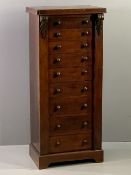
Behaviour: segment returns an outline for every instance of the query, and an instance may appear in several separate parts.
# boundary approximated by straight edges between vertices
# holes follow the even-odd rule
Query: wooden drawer
[[[91,115],[89,114],[85,115],[76,116],[62,117],[51,117],[50,122],[50,135],[57,135],[70,134],[83,133],[87,132],[86,133],[91,130]]]
[[[57,54],[49,55],[49,67],[55,68],[56,67],[67,67],[78,66],[82,66],[91,65],[92,63],[92,57],[91,52],[87,52],[89,53],[78,54],[80,53],[76,54]]]
[[[92,50],[92,46],[91,43],[92,43],[90,39],[87,39],[87,41],[82,40],[84,41],[75,40],[77,41],[50,41],[49,44],[49,52],[50,54],[59,53],[74,53],[79,52],[77,53],[82,53],[86,52],[86,53]]]
[[[78,81],[92,80],[92,70],[91,66],[87,66],[89,67],[85,67],[71,68],[62,68],[50,69],[49,72],[49,81],[52,82],[63,82],[76,81],[80,80]]]
[[[66,116],[64,115],[69,115],[69,116],[73,114],[84,114],[91,113],[92,111],[92,100],[84,97],[85,98],[65,98],[61,99],[55,98],[50,98],[50,104],[49,111],[51,116],[53,115],[58,116],[56,115]]]
[[[92,83],[87,81],[83,81],[85,82],[78,82],[62,83],[54,83],[49,85],[49,96],[52,97],[63,97],[61,98],[66,97],[81,96],[86,96],[91,98],[92,92]]]
[[[77,16],[71,17],[72,16],[68,17],[57,16],[53,17],[55,16],[52,17],[49,17],[49,30],[51,30],[55,28],[83,28],[92,27],[92,22],[90,18],[92,16],[88,15],[82,15],[84,16],[76,17]]]
[[[58,40],[56,41],[61,40],[81,40],[86,41],[88,37],[89,38],[92,38],[92,28],[86,28],[88,29],[83,28],[85,29],[60,29],[50,30],[48,36],[50,41],[51,40]]]
[[[82,134],[72,135],[62,136],[50,137],[49,146],[49,152],[51,153],[64,152],[71,151],[84,150],[91,149],[92,147],[91,132],[86,133],[88,134]]]

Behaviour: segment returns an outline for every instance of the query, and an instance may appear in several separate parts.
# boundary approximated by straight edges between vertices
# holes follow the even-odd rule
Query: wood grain
[[[53,98],[50,100],[50,109],[49,109],[51,117],[53,115],[65,116],[63,115],[82,114],[86,114],[90,112],[92,112],[92,100],[90,98],[86,97],[80,98],[78,97],[73,99],[71,98],[65,98],[61,99]],[[57,106],[60,106],[60,109],[57,109]],[[88,106],[85,106],[86,105]]]
[[[65,67],[65,68],[68,67],[79,67],[77,66],[85,67],[83,66],[87,67],[85,66],[93,64],[92,63],[92,52],[90,51],[83,53],[70,53],[62,54],[64,53],[58,54],[59,53],[54,54],[50,54],[49,57],[49,66],[50,68]]]
[[[65,152],[69,151],[86,150],[91,149],[92,145],[91,134],[89,131],[85,134],[69,135],[64,136],[50,137],[49,151],[50,153]]]
[[[93,96],[94,100],[93,105],[93,119],[94,133],[93,137],[94,143],[94,149],[101,149],[102,145],[102,83],[103,65],[103,20],[101,19],[102,24],[101,29],[102,29],[100,33],[98,34],[97,30],[95,30],[95,24],[93,24],[94,26],[94,82],[93,80],[94,84],[93,87],[94,91]],[[94,16],[94,22],[97,18],[97,15]]]
[[[86,41],[88,37],[89,38],[91,39],[92,37],[92,28],[85,28],[77,29],[79,28],[73,29],[63,29],[59,28],[61,29],[55,29],[49,30],[49,40],[57,40],[55,41],[64,40],[77,40],[75,39],[82,41],[80,40],[85,41]]]
[[[29,16],[29,47],[30,69],[30,119],[31,137],[31,142],[35,147],[39,152],[40,150],[40,119],[39,102],[40,98],[39,87],[39,24],[39,17],[31,14]]]
[[[62,68],[50,69],[49,72],[49,81],[53,83],[53,82],[55,83],[75,81],[79,80],[80,81],[92,80],[92,69],[89,65],[88,67],[84,67],[72,68],[66,68],[68,69]]]
[[[82,40],[82,41],[77,40],[68,42],[69,41],[50,41],[49,44],[49,50],[50,54],[61,53],[82,53],[82,54],[86,52],[87,53],[89,51],[91,51],[92,45],[92,43],[90,39],[85,40],[87,41]],[[84,47],[85,44],[87,44],[87,47]],[[59,48],[60,47],[62,48]]]
[[[81,133],[85,133],[85,135],[88,131],[92,130],[92,118],[91,114],[86,114],[88,115],[79,115],[64,117],[66,116],[62,117],[51,117],[50,122],[50,135],[52,136],[61,135],[76,134]]]
[[[40,65],[39,63],[40,69],[39,67],[40,71],[39,77],[40,77],[40,110],[40,140],[41,138],[40,142],[41,148],[40,155],[47,154],[48,154],[48,149],[49,131],[49,119],[48,121],[49,115],[49,111],[48,106],[49,102],[48,95],[48,62],[48,32],[47,35],[44,39],[42,36],[39,30],[39,44],[40,48],[39,53]]]
[[[28,7],[26,8],[26,12],[31,13],[37,15],[66,15],[64,14],[69,15],[73,15],[73,14],[77,15],[80,14],[78,15],[87,14],[85,15],[89,14],[104,13],[106,12],[106,8],[97,7],[88,5],[80,5],[76,6],[55,6],[54,8],[54,6],[32,7]]]
[[[30,155],[40,169],[48,167],[51,163],[66,161],[89,159],[93,159],[97,162],[103,161],[102,138],[102,92],[103,46],[103,14],[107,10],[104,8],[100,8],[88,6],[80,6],[78,7],[57,7],[27,8],[27,10],[30,14],[29,22],[30,36],[30,80],[31,128],[31,134]],[[86,33],[88,30],[88,35],[81,33]]]
[[[49,26],[49,31],[53,29],[58,29],[61,28],[66,29],[70,28],[68,29],[76,28],[74,29],[83,28],[92,27],[92,23],[90,17],[90,15],[86,15],[82,16],[77,16],[71,17],[73,16],[68,17],[58,16],[50,16],[49,19],[50,19]],[[60,22],[59,23],[59,24],[56,23]]]
[[[55,99],[55,97],[59,98],[70,97],[79,97],[77,96],[81,97],[85,96],[89,98],[90,97],[91,99],[92,95],[92,82],[88,81],[84,81],[80,82],[76,82],[64,83],[66,82],[62,83],[51,83],[49,86],[49,91],[50,97],[54,97]]]

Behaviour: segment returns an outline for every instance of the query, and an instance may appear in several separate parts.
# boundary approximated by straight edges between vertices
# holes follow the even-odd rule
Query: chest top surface
[[[28,7],[26,8],[26,12],[37,15],[58,15],[62,14],[60,15],[77,14],[89,14],[93,13],[91,14],[96,13],[106,13],[106,8],[96,7],[97,6],[84,5],[81,5],[77,6],[49,6],[33,7]]]

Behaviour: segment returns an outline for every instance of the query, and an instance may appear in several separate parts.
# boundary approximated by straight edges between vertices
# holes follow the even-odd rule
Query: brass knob
[[[61,125],[59,124],[56,126],[59,130],[61,127]]]
[[[60,37],[62,35],[60,34],[62,33],[58,32],[53,35],[56,37]]]
[[[59,20],[57,21],[56,22],[55,20],[54,25],[60,25],[61,23],[61,21]]]
[[[61,108],[60,104],[59,106],[58,104],[56,107],[56,110],[60,110]]]
[[[83,123],[83,126],[87,126],[88,124],[87,120],[86,122],[85,120]]]
[[[54,91],[58,94],[59,93],[61,93],[61,89],[59,88],[58,88]]]
[[[84,36],[88,36],[89,32],[87,30],[86,32],[82,32],[81,35]]]
[[[57,141],[56,144],[58,147],[60,145],[60,141]]]
[[[85,144],[88,142],[85,138],[83,141],[84,145]]]
[[[57,72],[53,75],[55,75],[55,77],[57,77],[61,76],[61,72]]]
[[[87,74],[88,71],[86,70],[82,70],[81,74],[83,75]]]
[[[82,61],[83,62],[88,60],[88,56],[82,56],[81,62]]]
[[[86,104],[85,102],[82,107],[85,108],[89,107],[88,106],[87,102]]]
[[[85,43],[81,45],[81,48],[87,48],[88,47],[88,43]]]
[[[88,21],[90,20],[86,19],[82,21],[82,24],[88,24],[90,22]]]
[[[89,89],[85,86],[80,90],[83,92],[87,92],[88,90]]]
[[[55,46],[55,49],[57,50],[62,48],[62,45],[59,45]]]

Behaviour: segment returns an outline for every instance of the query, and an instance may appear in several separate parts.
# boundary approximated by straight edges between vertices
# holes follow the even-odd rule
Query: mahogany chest
[[[46,7],[27,8],[26,11],[29,12],[29,24],[30,76],[30,106],[31,134],[30,155],[40,169],[48,167],[50,163],[88,159],[92,159],[98,162],[103,161],[102,138],[102,79],[103,45],[103,20],[106,9],[89,6],[63,7]]]

